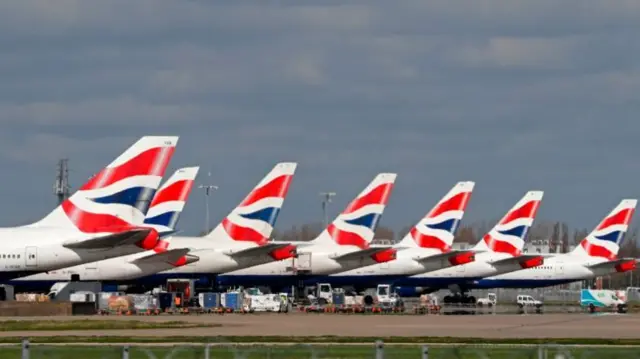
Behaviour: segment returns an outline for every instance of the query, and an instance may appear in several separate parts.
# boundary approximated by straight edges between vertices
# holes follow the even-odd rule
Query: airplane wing
[[[153,253],[146,256],[135,259],[129,262],[135,264],[156,263],[160,262],[175,263],[181,258],[189,253],[191,249],[185,248],[178,248],[169,250],[159,253]]]
[[[275,243],[272,242],[262,246],[258,246],[245,249],[238,251],[229,252],[225,253],[233,258],[238,259],[248,258],[252,257],[256,257],[269,254],[276,250],[290,246],[292,244],[283,242]]]
[[[384,247],[372,247],[365,249],[344,254],[333,256],[330,258],[339,261],[345,261],[358,260],[364,257],[370,257],[377,253],[386,251],[393,248],[390,246],[386,246]]]
[[[468,250],[454,250],[447,252],[428,256],[416,257],[412,259],[416,261],[425,266],[430,266],[434,265],[438,266],[442,268],[448,267],[454,265],[458,265],[467,263],[471,262],[475,260],[475,252]]]
[[[507,258],[491,262],[489,263],[495,267],[503,267],[515,265],[520,265],[520,268],[523,269],[529,268],[541,265],[544,261],[543,256],[536,254],[527,254],[519,256]]]
[[[63,243],[63,247],[71,249],[108,249],[124,245],[133,245],[146,238],[153,230],[149,228],[138,228],[118,233],[108,234],[103,236],[86,239],[74,240],[69,240]]]
[[[616,270],[618,266],[622,266],[621,269],[628,270],[635,269],[637,261],[637,258],[623,258],[619,259],[603,262],[588,266],[586,267],[594,271],[599,270],[599,271],[604,270]],[[627,265],[629,262],[629,268],[624,268],[624,265]]]

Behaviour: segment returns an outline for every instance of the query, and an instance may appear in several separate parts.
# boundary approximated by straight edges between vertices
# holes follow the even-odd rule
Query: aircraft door
[[[32,247],[26,247],[25,252],[25,263],[26,267],[33,267],[37,266],[37,247],[30,246]]]

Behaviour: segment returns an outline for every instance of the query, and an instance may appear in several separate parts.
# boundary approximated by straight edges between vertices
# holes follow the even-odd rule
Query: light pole
[[[198,188],[200,189],[204,189],[205,197],[205,206],[206,210],[205,225],[206,226],[205,230],[205,234],[208,234],[210,229],[209,228],[209,197],[212,190],[217,190],[219,186],[213,185],[199,185]],[[211,174],[209,171],[209,178]]]
[[[337,194],[334,192],[322,192],[318,194],[323,198],[322,201],[322,206],[324,221],[324,227],[326,228],[328,225],[328,219],[327,208],[329,203],[331,203],[331,199]]]

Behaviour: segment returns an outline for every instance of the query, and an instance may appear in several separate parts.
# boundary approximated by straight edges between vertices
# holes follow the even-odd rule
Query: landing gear
[[[469,314],[476,315],[476,298],[473,296],[467,296],[466,293],[454,293],[454,294],[445,296],[443,299],[443,306],[445,314]]]

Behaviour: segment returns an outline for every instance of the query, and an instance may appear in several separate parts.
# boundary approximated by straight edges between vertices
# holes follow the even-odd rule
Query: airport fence
[[[204,359],[225,358],[241,359],[283,358],[296,359],[311,358],[318,359],[341,358],[409,359],[413,358],[428,359],[468,359],[472,358],[485,359],[572,359],[608,358],[640,359],[640,347],[608,346],[573,346],[546,344],[542,345],[499,345],[433,344],[426,345],[412,344],[385,344],[382,340],[372,343],[312,344],[294,344],[288,345],[281,343],[240,345],[236,343],[218,343],[168,346],[130,345],[110,345],[93,343],[89,345],[69,344],[62,345],[30,344],[26,339],[22,344],[22,348],[2,348],[0,357],[5,358],[44,359],[82,358],[87,359]]]

